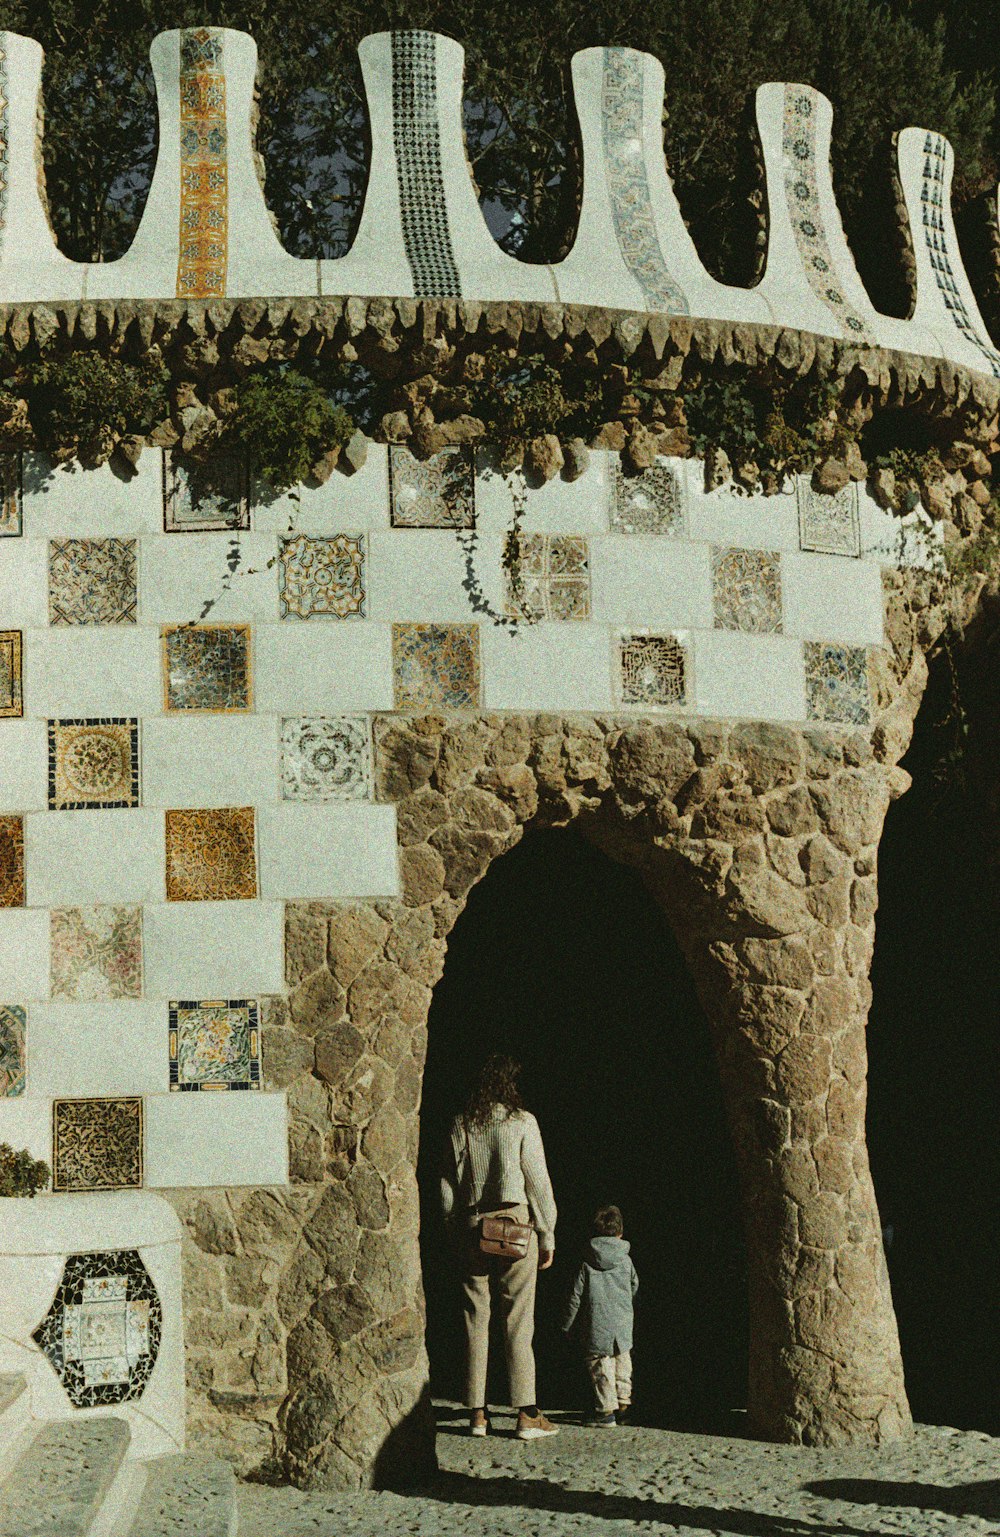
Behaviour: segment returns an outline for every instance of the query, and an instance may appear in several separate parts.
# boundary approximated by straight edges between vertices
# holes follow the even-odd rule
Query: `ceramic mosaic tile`
[[[24,1093],[26,1072],[26,1010],[19,1005],[0,1005],[0,1098],[19,1096]]]
[[[22,466],[21,455],[6,453],[0,455],[0,537],[21,536],[23,528],[22,497]]]
[[[683,481],[675,468],[664,463],[658,463],[635,475],[625,475],[616,460],[613,471],[611,507],[611,527],[619,532],[638,535],[682,535],[685,527],[685,501]]]
[[[182,31],[180,45],[180,147],[180,243],[176,292],[178,298],[205,298],[225,295],[228,253],[228,155],[225,81],[222,34],[212,29],[201,28]]]
[[[924,161],[921,185],[922,230],[928,256],[938,290],[946,309],[959,332],[980,354],[992,374],[1000,378],[1000,354],[978,330],[956,281],[944,220],[944,191],[946,176],[947,146],[943,136],[929,132],[924,139]]]
[[[621,695],[623,704],[650,707],[678,707],[687,702],[688,672],[687,653],[681,641],[673,635],[625,635],[620,640]]]
[[[603,55],[602,122],[606,181],[620,254],[624,263],[641,290],[649,310],[667,310],[677,315],[690,312],[685,293],[669,270],[658,235],[642,145],[644,109],[644,60],[642,55],[626,49],[606,48]]]
[[[221,713],[248,711],[252,706],[251,628],[244,624],[201,623],[197,624],[163,627],[162,637],[165,707],[168,711],[194,710]]]
[[[52,625],[114,625],[135,623],[137,616],[137,544],[134,539],[66,539],[49,541],[49,618]]]
[[[19,815],[0,815],[0,907],[23,907],[25,903],[25,882],[23,818]]]
[[[156,1289],[137,1249],[67,1255],[52,1305],[32,1337],[56,1373],[72,1404],[79,1409],[117,1404],[140,1398],[151,1376],[159,1352],[162,1329],[162,1308]]]
[[[834,495],[817,492],[805,477],[799,477],[796,488],[798,507],[800,548],[806,551],[855,557],[860,557],[860,526],[857,484],[852,484]]]
[[[139,805],[139,768],[138,723],[135,719],[108,718],[52,721],[48,722],[48,802],[50,810],[103,809],[135,807]]]
[[[20,631],[0,631],[0,718],[22,717],[23,712],[22,673],[22,635]]]
[[[136,906],[52,909],[50,917],[51,997],[87,1001],[118,999],[139,999],[142,995],[143,969],[142,936],[142,909]]]
[[[171,1002],[169,1012],[169,1066],[171,1091],[203,1091],[258,1090],[261,1086],[259,1011],[256,1000],[194,1001]]]
[[[279,566],[279,610],[282,618],[325,617],[343,619],[363,617],[366,611],[365,558],[365,539],[363,534],[340,534],[316,537],[300,534],[281,542]]]
[[[174,901],[254,899],[257,895],[254,807],[232,808],[167,810],[166,815],[166,899]]]
[[[164,528],[166,532],[194,532],[250,529],[250,493],[248,463],[245,454],[233,451],[216,454],[204,463],[191,463],[174,454],[165,454],[163,461],[163,494]]]
[[[143,1180],[143,1111],[141,1098],[115,1098],[56,1099],[53,1104],[53,1191],[60,1192],[131,1188],[141,1188]]]
[[[712,556],[713,602],[716,628],[756,633],[779,633],[782,627],[782,605],[779,554],[754,549],[713,548]]]
[[[451,240],[442,171],[436,73],[436,39],[433,33],[416,30],[394,30],[391,35],[393,130],[403,239],[416,297],[461,297],[461,286]]]
[[[396,709],[470,708],[478,706],[480,689],[479,633],[476,624],[452,624],[397,623],[392,628],[394,696]]]
[[[341,717],[333,719],[309,718],[287,718],[282,722],[281,751],[282,796],[287,800],[318,801],[341,799],[365,799],[371,796],[371,754],[369,725],[366,717]]]
[[[505,607],[508,615],[532,622],[543,620],[587,620],[590,616],[590,582],[588,541],[583,537],[532,532],[521,534],[518,541],[519,559],[516,568],[505,567]]]
[[[389,451],[391,494],[391,522],[395,528],[472,528],[475,524],[475,474],[473,455],[461,446],[446,448],[424,460],[417,459],[405,445],[391,445]]]
[[[845,724],[866,725],[870,722],[871,706],[867,649],[821,642],[806,642],[804,648],[807,710],[808,719]]]

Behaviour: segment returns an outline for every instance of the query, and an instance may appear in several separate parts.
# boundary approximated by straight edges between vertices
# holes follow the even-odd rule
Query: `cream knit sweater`
[[[458,1116],[451,1127],[449,1155],[441,1179],[441,1202],[445,1217],[474,1207],[487,1211],[509,1203],[527,1205],[535,1224],[540,1249],[553,1250],[557,1213],[538,1123],[528,1111],[509,1112],[499,1105],[484,1126],[469,1126],[469,1158],[467,1154],[464,1120]]]

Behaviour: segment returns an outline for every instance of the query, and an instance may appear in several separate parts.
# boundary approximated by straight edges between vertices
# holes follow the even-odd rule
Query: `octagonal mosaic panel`
[[[688,683],[686,650],[681,641],[674,635],[627,635],[620,638],[621,699],[623,704],[650,707],[678,707],[686,704]]]
[[[114,625],[135,623],[137,616],[137,545],[136,540],[110,538],[106,539],[67,539],[49,541],[49,618],[52,625]]]
[[[0,1098],[19,1096],[24,1093],[26,1074],[26,1011],[20,1005],[0,1005]]]
[[[166,815],[166,893],[170,901],[223,900],[251,900],[257,896],[255,840],[255,813],[253,807],[167,810]]]
[[[128,808],[139,805],[139,768],[138,723],[135,719],[101,718],[50,721],[48,725],[48,805],[53,810]]]
[[[48,1314],[31,1336],[54,1370],[74,1407],[91,1408],[140,1399],[155,1365],[162,1335],[162,1308],[154,1284],[137,1250],[131,1249],[72,1254],[66,1258],[61,1279]]]
[[[246,624],[199,623],[164,627],[162,633],[163,667],[166,711],[248,712],[252,705],[251,628]]]
[[[532,532],[520,535],[518,542],[519,558],[515,568],[505,567],[505,604],[507,614],[531,622],[543,620],[587,620],[590,616],[590,580],[588,543],[585,537]]]
[[[169,1067],[171,1091],[259,1090],[261,1086],[259,1012],[256,1000],[221,1000],[217,1001],[173,1001],[169,1009]]]
[[[143,1109],[141,1097],[90,1098],[54,1100],[53,1108],[53,1191],[61,1192],[140,1188],[143,1182]]]
[[[685,512],[684,485],[676,469],[664,463],[657,463],[635,475],[625,476],[617,459],[613,467],[611,493],[611,527],[619,532],[636,535],[678,535],[683,533]]]
[[[137,999],[142,995],[143,968],[142,953],[142,909],[136,906],[100,906],[83,908],[53,909],[50,915],[51,997],[85,1001]]]
[[[22,717],[23,712],[22,671],[22,634],[19,630],[0,631],[0,718]]]
[[[339,799],[367,799],[371,793],[371,755],[368,720],[364,717],[341,717],[337,718],[289,718],[282,722],[281,749],[282,794],[286,800],[321,801]]]
[[[305,619],[315,617],[346,619],[364,617],[367,605],[365,579],[365,537],[361,534],[339,533],[331,536],[311,536],[300,534],[281,542],[279,567],[279,604],[281,618]]]
[[[25,902],[24,842],[23,818],[19,815],[0,815],[0,907],[23,907]]]
[[[405,445],[391,445],[389,451],[391,494],[391,523],[398,528],[472,528],[475,523],[475,482],[473,458],[469,451],[460,447],[449,447],[425,460],[418,460]]]
[[[244,454],[228,451],[214,455],[203,463],[187,463],[179,455],[165,454],[163,464],[163,488],[164,528],[166,532],[196,532],[220,530],[245,530],[250,528],[250,496],[248,463]]]
[[[395,705],[397,709],[469,708],[478,706],[480,690],[479,631],[475,624],[395,623],[392,627],[393,674]]]
[[[712,551],[713,604],[716,628],[755,633],[779,633],[782,627],[782,602],[779,554],[755,549],[715,547]]]

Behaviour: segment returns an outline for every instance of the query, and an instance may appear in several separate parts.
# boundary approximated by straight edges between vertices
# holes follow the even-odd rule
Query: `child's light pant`
[[[623,1351],[612,1356],[591,1354],[586,1357],[587,1366],[595,1393],[598,1412],[604,1415],[612,1413],[630,1404],[632,1395],[632,1369],[631,1352]]]

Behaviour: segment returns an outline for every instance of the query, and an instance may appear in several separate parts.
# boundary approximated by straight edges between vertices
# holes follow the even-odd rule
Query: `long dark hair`
[[[472,1083],[463,1114],[469,1126],[482,1126],[488,1121],[497,1107],[503,1107],[510,1115],[524,1108],[519,1087],[522,1065],[511,1057],[496,1052],[486,1059]]]

